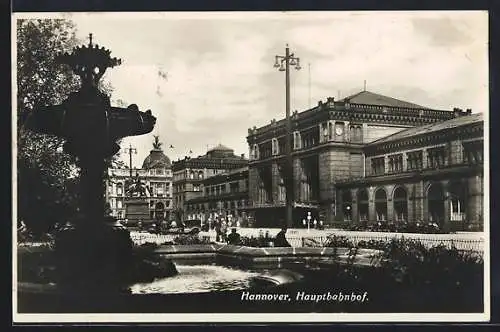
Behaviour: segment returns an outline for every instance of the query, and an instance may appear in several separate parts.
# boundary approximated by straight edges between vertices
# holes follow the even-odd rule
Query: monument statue
[[[144,197],[148,197],[150,196],[150,192],[146,185],[141,180],[138,173],[136,173],[136,176],[134,180],[130,180],[128,184],[127,190],[126,192],[128,197],[137,197],[141,198]]]

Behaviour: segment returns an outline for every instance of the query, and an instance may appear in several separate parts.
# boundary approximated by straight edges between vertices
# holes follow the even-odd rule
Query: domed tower
[[[150,153],[145,159],[142,166],[143,169],[153,169],[164,168],[171,169],[171,162],[169,158],[164,154],[161,148],[162,144],[159,140],[159,136],[154,136],[153,148]]]
[[[158,136],[154,136],[153,148],[143,162],[142,169],[146,172],[151,194],[149,203],[150,217],[153,221],[169,220],[171,215],[172,203],[172,180],[171,161],[163,152],[161,143]]]

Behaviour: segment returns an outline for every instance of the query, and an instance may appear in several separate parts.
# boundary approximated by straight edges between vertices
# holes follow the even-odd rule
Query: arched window
[[[364,224],[368,221],[369,208],[369,204],[368,193],[366,189],[360,189],[358,192],[357,196],[358,206],[358,217],[360,222]]]
[[[408,213],[407,194],[406,190],[402,187],[397,187],[394,191],[393,199],[394,205],[394,220],[397,222],[403,222],[408,221]]]
[[[350,190],[345,190],[342,195],[343,211],[344,221],[351,221],[352,219],[352,196]]]
[[[387,219],[387,196],[386,192],[383,188],[379,188],[375,193],[375,205],[376,215],[377,221],[381,222],[385,222]]]
[[[450,221],[455,222],[462,221],[466,221],[466,207],[467,185],[466,183],[462,183],[458,181],[454,181],[449,184],[448,189],[449,200],[450,208]]]
[[[443,186],[439,183],[434,183],[429,186],[427,193],[428,207],[428,220],[439,225],[443,223],[444,219],[444,202],[445,200]]]
[[[117,186],[117,196],[122,196],[123,194],[123,185],[122,183],[118,183]]]
[[[198,173],[198,177],[199,179],[203,179],[204,176],[203,171],[199,171]]]

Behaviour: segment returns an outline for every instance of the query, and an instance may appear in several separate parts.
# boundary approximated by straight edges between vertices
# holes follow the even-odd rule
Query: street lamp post
[[[307,218],[307,222],[308,232],[310,231],[310,223],[312,218],[311,213],[312,212],[308,212]]]
[[[295,70],[300,70],[300,59],[291,54],[287,43],[285,51],[285,56],[276,55],[274,67],[281,71],[285,71],[285,75],[286,79],[285,83],[286,89],[286,138],[285,142],[286,156],[286,170],[285,174],[287,175],[286,196],[286,225],[290,228],[293,224],[293,204],[294,200],[293,185],[292,142],[291,144],[292,134],[292,125],[290,115],[290,65],[295,66]]]
[[[129,145],[129,149],[128,147],[127,151],[129,155],[129,162],[130,174],[130,178],[133,178],[132,161],[132,154],[137,154],[137,152],[136,148],[133,148],[132,145]]]

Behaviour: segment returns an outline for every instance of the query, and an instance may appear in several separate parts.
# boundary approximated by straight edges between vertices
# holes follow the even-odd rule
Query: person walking
[[[285,227],[283,227],[279,233],[276,236],[274,240],[274,246],[277,247],[291,247],[291,246],[287,240],[286,237],[287,228]]]
[[[231,233],[227,236],[227,243],[231,245],[236,245],[240,244],[240,234],[238,234],[236,228],[232,228],[232,229]]]

